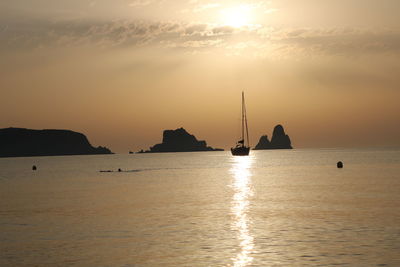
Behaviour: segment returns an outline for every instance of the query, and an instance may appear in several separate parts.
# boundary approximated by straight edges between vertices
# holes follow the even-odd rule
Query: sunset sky
[[[115,152],[138,151],[160,142],[163,130],[182,127],[214,147],[228,148],[234,145],[239,133],[241,91],[245,91],[252,147],[262,134],[271,136],[273,127],[278,123],[284,126],[295,148],[358,147],[400,147],[400,0],[270,0],[266,1],[150,0],[1,0],[0,5],[0,128],[19,127],[38,129],[69,129],[86,134],[93,145],[105,145]]]

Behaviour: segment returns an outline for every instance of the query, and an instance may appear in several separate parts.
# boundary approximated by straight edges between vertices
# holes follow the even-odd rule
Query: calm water
[[[400,266],[400,150],[294,150],[290,151],[252,151],[251,157],[233,157],[227,152],[174,153],[160,154],[16,158],[0,159],[0,266],[336,266]],[[100,173],[99,170],[119,169],[131,172]],[[337,160],[344,161],[344,169],[336,169]],[[33,164],[39,166],[36,172],[30,171]]]

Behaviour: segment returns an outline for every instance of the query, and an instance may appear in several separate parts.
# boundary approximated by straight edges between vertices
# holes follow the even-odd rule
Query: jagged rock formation
[[[157,144],[151,147],[149,151],[144,151],[148,153],[167,152],[180,152],[201,151],[219,151],[223,149],[215,149],[211,147],[207,146],[206,141],[201,141],[197,140],[195,136],[190,134],[183,128],[180,128],[175,130],[164,130],[163,135],[163,140],[161,144]],[[143,153],[143,151],[139,152]]]
[[[6,128],[4,129],[0,129],[0,157],[13,157],[36,156],[76,155],[95,154],[113,154],[108,148],[100,146],[96,148],[91,145],[85,135],[68,130],[36,130],[20,128]]]
[[[292,149],[291,142],[291,141],[288,135],[286,135],[284,129],[282,125],[276,125],[273,131],[273,135],[271,141],[271,147],[274,149]]]
[[[255,146],[254,150],[260,150],[267,149],[271,149],[271,144],[269,140],[267,135],[262,135],[264,136],[261,136],[259,141],[257,145]]]
[[[282,125],[276,125],[274,129],[271,141],[269,141],[267,136],[265,135],[261,137],[259,142],[254,149],[256,150],[271,149],[292,149],[290,137],[286,135],[284,129]]]

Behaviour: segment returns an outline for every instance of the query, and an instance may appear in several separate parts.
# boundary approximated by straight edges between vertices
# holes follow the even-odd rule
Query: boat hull
[[[239,147],[231,148],[231,152],[233,156],[247,156],[249,155],[250,147],[248,147],[242,146],[244,147]]]

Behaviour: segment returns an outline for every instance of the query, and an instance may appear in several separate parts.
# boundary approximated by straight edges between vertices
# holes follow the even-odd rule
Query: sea
[[[374,266],[400,266],[400,149],[295,149],[282,150],[252,151],[249,157],[232,157],[229,151],[215,152],[136,154],[10,158],[0,158],[0,266],[119,266],[123,267],[156,266]],[[343,169],[336,168],[337,161],[343,161]],[[38,170],[31,170],[34,164]]]

